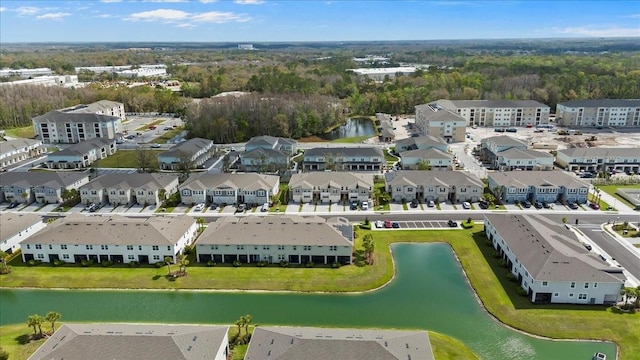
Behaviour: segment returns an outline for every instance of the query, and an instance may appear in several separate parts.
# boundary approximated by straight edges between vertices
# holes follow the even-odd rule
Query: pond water
[[[25,322],[28,315],[36,313],[42,314],[52,310],[61,313],[65,322],[144,322],[232,324],[240,315],[251,314],[256,324],[340,327],[367,327],[424,329],[437,331],[460,339],[483,359],[590,359],[595,351],[602,351],[615,360],[615,345],[610,343],[542,340],[512,331],[491,318],[480,306],[449,246],[444,244],[395,244],[392,248],[396,264],[396,278],[387,286],[379,290],[361,294],[313,294],[289,293],[153,291],[0,290],[0,325]]]
[[[376,133],[375,128],[375,124],[370,119],[362,118],[349,118],[346,120],[346,124],[335,129],[330,132],[323,135],[322,138],[328,140],[334,140],[344,138],[364,136],[375,136]]]

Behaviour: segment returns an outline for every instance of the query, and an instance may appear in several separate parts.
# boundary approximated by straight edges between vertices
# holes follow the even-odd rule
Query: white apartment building
[[[0,228],[2,229],[0,232],[0,250],[10,254],[21,248],[20,247],[20,242],[27,238],[46,226],[46,224],[43,220],[42,216],[26,213],[16,213],[8,212],[6,213],[0,213]]]
[[[0,169],[4,169],[11,165],[16,164],[31,158],[37,157],[45,153],[47,149],[43,145],[42,140],[24,139],[20,138],[11,140],[0,142]]]
[[[591,99],[589,100],[573,100],[557,104],[556,111],[556,120],[559,125],[574,127],[626,127],[635,127],[640,126],[640,99]]]
[[[534,100],[438,100],[437,104],[457,113],[467,120],[467,125],[498,127],[520,126],[546,124],[549,122],[550,107]]]
[[[421,131],[425,135],[429,135],[438,138],[443,138],[447,143],[456,142],[461,142],[465,141],[467,120],[458,114],[436,103],[429,103],[416,106],[415,124]]]

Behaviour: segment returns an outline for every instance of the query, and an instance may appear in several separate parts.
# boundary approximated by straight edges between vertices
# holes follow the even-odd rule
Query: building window
[[[44,259],[44,254],[37,254],[37,258],[40,259]]]
[[[553,297],[558,297],[559,295],[558,291],[557,293],[556,291],[553,295]]]
[[[244,245],[237,245],[237,250],[244,250]]]
[[[30,245],[28,243],[26,246],[27,249],[30,249]]]
[[[574,293],[569,293],[569,297],[572,298],[574,297]]]
[[[543,287],[547,287],[548,285],[548,281],[542,281],[542,285]]]
[[[303,250],[308,251],[312,250],[311,249],[311,246],[305,246],[304,245]]]
[[[297,246],[294,245],[292,248],[295,252],[297,250]]]
[[[337,246],[330,246],[330,249],[328,250],[333,251],[337,251]]]
[[[127,250],[132,251],[133,249],[133,245],[127,245]]]
[[[63,259],[69,259],[69,254],[63,254]]]
[[[218,249],[218,245],[211,245],[211,250],[217,250]]]
[[[108,245],[101,245],[101,250],[108,250]]]
[[[140,252],[142,250],[142,246],[140,244],[139,248]]]
[[[578,300],[586,300],[587,298],[587,294],[585,293],[581,293],[580,295],[579,293]]]
[[[271,248],[267,245],[265,245],[264,247],[263,245],[263,250],[268,250]]]
[[[576,286],[575,282],[571,282],[570,287],[571,288],[575,288],[575,284]]]
[[[284,245],[278,245],[278,250],[284,250],[285,249]]]
[[[158,255],[153,255],[153,259],[156,261],[159,261],[160,260],[160,256]]]
[[[159,250],[159,246],[155,245],[153,245],[152,248],[152,250],[157,251]]]
[[[35,247],[37,249],[42,249],[42,245],[40,244],[36,244]]]
[[[49,245],[49,248],[50,250],[54,248],[53,247],[50,243]]]
[[[66,250],[67,249],[67,245],[61,245],[61,249]]]
[[[595,288],[599,287],[598,286],[598,283],[594,283],[593,286]]]
[[[86,245],[86,249],[89,250],[93,250],[93,246],[91,245]]]
[[[135,259],[134,255],[128,255],[128,260],[134,260]]]
[[[584,288],[587,289],[589,288],[589,283],[587,282],[585,283],[584,284]]]
[[[167,246],[167,251],[171,251],[171,246]]]

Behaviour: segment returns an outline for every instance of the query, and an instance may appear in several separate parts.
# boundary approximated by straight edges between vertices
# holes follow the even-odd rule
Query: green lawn
[[[640,354],[640,314],[618,314],[614,309],[600,306],[550,305],[533,305],[526,299],[516,294],[517,285],[506,279],[506,269],[500,267],[492,254],[493,250],[483,235],[481,225],[476,225],[472,230],[451,230],[372,232],[376,247],[374,266],[359,267],[351,265],[337,269],[325,268],[281,268],[277,266],[262,268],[246,265],[238,268],[221,266],[211,267],[196,265],[188,267],[189,276],[171,282],[165,279],[167,268],[142,267],[133,269],[126,267],[103,268],[99,267],[82,268],[67,266],[57,268],[46,265],[27,267],[12,261],[13,273],[2,278],[4,287],[47,287],[54,283],[58,287],[82,288],[93,287],[189,289],[203,288],[210,289],[250,289],[309,291],[360,291],[382,286],[392,278],[394,271],[389,245],[396,242],[445,242],[450,244],[458,257],[473,287],[487,310],[500,320],[513,327],[534,334],[555,338],[601,339],[616,342],[620,347],[620,359],[634,359],[635,355]],[[360,249],[362,236],[369,231],[357,230],[356,248]],[[114,277],[120,281],[113,282]]]
[[[17,128],[5,129],[5,133],[7,136],[21,138],[34,138],[35,134],[34,128],[33,125],[29,125],[31,126],[21,127]]]
[[[370,136],[362,136],[343,138],[330,141],[333,143],[362,143],[366,140],[372,137],[375,137],[372,135]]]
[[[155,119],[155,120],[142,126],[141,126],[134,131],[142,131],[146,130],[151,126],[156,126],[156,127],[165,122],[165,120],[163,119]]]
[[[92,167],[97,168],[138,168],[137,154],[137,150],[120,150],[106,158],[97,161],[92,164]],[[157,168],[157,155],[165,150],[144,150],[150,152],[153,160],[151,168]]]
[[[620,196],[621,195],[616,194],[616,190],[620,188],[625,189],[640,189],[640,184],[635,184],[633,185],[610,185],[596,186],[596,188],[601,190],[616,198],[619,201],[623,203],[632,208],[635,206],[630,203],[625,199]],[[606,209],[608,205],[603,208]],[[601,207],[602,209],[602,204]]]
[[[162,134],[162,135],[151,141],[151,143],[165,144],[166,143],[173,138],[181,133],[184,129],[183,127],[182,127],[171,130],[169,130]]]

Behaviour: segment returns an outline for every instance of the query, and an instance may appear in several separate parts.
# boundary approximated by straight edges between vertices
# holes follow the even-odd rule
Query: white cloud
[[[143,2],[161,3],[180,3],[189,2],[186,0],[143,0]]]
[[[0,12],[3,12],[7,9],[5,7],[0,7]]]
[[[200,13],[190,13],[179,10],[167,9],[158,9],[156,10],[137,13],[134,13],[125,18],[125,20],[134,21],[155,21],[167,23],[176,23],[176,26],[184,28],[187,27],[192,27],[196,26],[191,22],[206,23],[248,22],[252,18],[245,14],[239,14],[231,12],[223,12],[215,11]]]
[[[113,16],[114,15],[106,14],[99,14],[101,15],[97,15],[93,17],[102,18],[112,18]]]
[[[266,1],[262,0],[235,0],[233,1],[237,4],[244,5],[257,5],[262,4]]]
[[[135,21],[139,20],[150,21],[173,21],[182,20],[186,19],[189,15],[189,13],[180,10],[164,9],[158,9],[156,10],[137,13],[132,14],[125,19]]]
[[[246,15],[242,14],[237,14],[229,12],[224,12],[212,11],[204,13],[197,14],[192,17],[193,21],[200,22],[227,23],[225,22],[245,22],[250,20],[251,18]]]
[[[186,28],[187,29],[196,27],[195,25],[188,23],[184,23],[176,25],[176,27],[182,28]]]
[[[41,11],[39,8],[30,6],[22,6],[24,7],[19,7],[14,10],[19,14],[17,15],[23,16],[32,15]]]
[[[204,4],[213,3],[217,2],[219,0],[199,0],[200,2]]]
[[[36,17],[38,19],[61,19],[63,18],[72,15],[69,13],[65,13],[60,12],[56,13],[49,13],[41,15]]]
[[[617,27],[605,28],[576,27],[570,27],[568,28],[556,29],[557,32],[563,34],[568,34],[584,36],[591,37],[640,37],[640,28],[621,28]]]
[[[100,0],[101,2],[106,3],[115,3],[122,2],[122,0]]]

